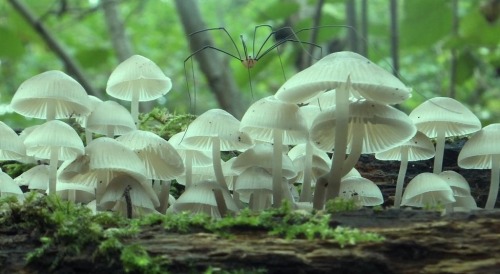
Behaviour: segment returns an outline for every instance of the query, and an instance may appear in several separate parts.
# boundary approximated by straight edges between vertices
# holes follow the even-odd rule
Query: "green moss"
[[[325,211],[328,213],[335,213],[339,212],[352,211],[360,209],[361,207],[357,202],[355,199],[347,199],[339,197],[335,198],[327,201],[325,205]]]
[[[173,135],[179,132],[186,130],[188,125],[197,117],[191,114],[173,114],[168,111],[168,109],[156,107],[148,113],[140,114],[139,117],[139,129],[152,132],[158,135],[167,140]]]
[[[331,226],[330,214],[323,212],[307,214],[292,210],[290,203],[285,202],[281,208],[267,210],[258,214],[244,208],[238,215],[225,217],[220,220],[213,220],[208,215],[186,213],[161,215],[153,214],[137,219],[129,220],[110,212],[105,212],[94,215],[85,207],[61,200],[56,196],[42,196],[28,195],[24,204],[19,204],[16,199],[9,197],[0,199],[0,223],[5,227],[27,232],[38,238],[39,247],[27,255],[27,263],[38,264],[46,267],[51,271],[57,270],[65,258],[85,254],[115,267],[121,267],[124,272],[138,272],[157,273],[168,268],[169,263],[168,259],[160,256],[152,256],[142,247],[130,240],[140,235],[142,230],[152,226],[161,227],[165,233],[191,233],[198,232],[213,233],[226,237],[231,237],[236,234],[262,233],[291,240],[296,238],[312,240],[317,239],[329,240],[338,243],[340,247],[365,242],[376,242],[384,240],[381,236],[356,229]]]

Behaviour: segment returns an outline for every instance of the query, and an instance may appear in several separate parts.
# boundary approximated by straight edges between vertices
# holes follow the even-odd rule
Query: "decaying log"
[[[208,268],[228,270],[234,269],[249,270],[263,269],[268,273],[345,273],[497,273],[500,269],[500,211],[480,211],[472,213],[455,213],[450,216],[441,217],[439,213],[413,210],[387,210],[378,212],[367,209],[361,211],[349,212],[332,216],[332,225],[357,226],[364,230],[379,233],[387,239],[380,243],[366,243],[342,248],[336,243],[330,240],[307,240],[303,239],[287,240],[270,236],[261,231],[254,231],[242,228],[229,238],[207,233],[177,234],[165,233],[160,226],[153,226],[141,232],[137,238],[126,240],[130,244],[138,244],[144,247],[150,255],[160,257],[169,261],[168,268],[172,273],[201,272]],[[30,235],[4,231],[0,231],[0,268],[2,273],[46,273],[42,265],[24,265],[24,255],[35,247]],[[92,261],[90,249],[88,254],[73,258],[65,258],[61,267],[55,271],[59,273],[78,273],[121,272],[120,268],[115,265],[110,269],[109,263]]]

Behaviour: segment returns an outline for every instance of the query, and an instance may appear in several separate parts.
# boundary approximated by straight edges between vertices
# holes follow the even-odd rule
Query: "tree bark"
[[[93,87],[88,79],[79,65],[70,55],[64,48],[62,44],[58,41],[42,22],[40,22],[24,3],[20,0],[9,0],[10,3],[19,13],[35,30],[42,38],[47,44],[61,60],[64,64],[68,73],[74,77],[83,87],[89,95],[93,95],[97,97],[102,97],[102,93],[94,88]]]
[[[132,56],[133,50],[129,40],[126,34],[124,25],[119,13],[117,0],[102,0],[101,5],[103,11],[104,17],[108,31],[111,37],[111,41],[116,54],[118,60],[121,62]]]
[[[347,25],[353,28],[348,30],[348,44],[351,51],[355,52],[359,52],[358,41],[357,32],[356,34],[357,26],[356,5],[356,0],[346,0],[346,5],[345,3],[346,11],[346,17]]]
[[[398,14],[398,7],[397,0],[390,0],[390,22],[391,44],[391,54],[393,63],[392,67],[393,73],[397,78],[399,74],[399,37]]]
[[[194,56],[198,62],[200,67],[206,78],[208,83],[218,102],[221,108],[229,112],[237,118],[241,118],[246,109],[243,99],[232,74],[230,67],[225,64],[221,58],[211,49],[207,48],[198,52]],[[177,0],[175,1],[180,18],[189,41],[189,34],[207,28],[203,21],[196,1],[190,0]],[[202,32],[191,38],[190,47],[193,52],[202,48],[208,45],[213,46],[213,42],[209,32]]]

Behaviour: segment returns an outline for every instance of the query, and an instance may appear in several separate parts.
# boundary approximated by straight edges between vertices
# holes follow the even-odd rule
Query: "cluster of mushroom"
[[[8,145],[14,152],[2,152],[1,157],[21,161],[50,159],[50,166],[38,166],[18,177],[18,184],[29,184],[30,189],[48,189],[49,194],[57,193],[70,200],[90,204],[93,209],[118,211],[133,217],[149,213],[203,212],[216,218],[237,212],[246,205],[252,210],[260,211],[273,206],[278,207],[286,199],[297,208],[322,209],[326,201],[339,196],[357,199],[364,207],[383,204],[383,196],[376,184],[362,177],[354,168],[361,154],[374,153],[378,159],[402,161],[395,196],[395,207],[402,205],[420,207],[439,203],[447,205],[449,209],[458,208],[471,209],[476,207],[467,182],[457,172],[441,171],[445,137],[468,134],[482,129],[479,120],[456,100],[440,97],[431,99],[408,115],[389,105],[399,103],[410,97],[411,90],[392,75],[360,55],[350,52],[337,52],[329,55],[287,80],[276,94],[257,101],[250,106],[240,121],[224,110],[212,109],[200,115],[187,128],[167,141],[152,133],[136,129],[138,101],[153,100],[168,93],[172,83],[153,62],[141,56],[134,56],[119,65],[110,76],[107,88],[108,95],[132,102],[131,113],[114,101],[101,102],[96,98],[91,99],[77,82],[62,72],[54,71],[43,73],[25,81],[18,89],[10,105],[15,111],[28,117],[47,119],[47,123],[27,129],[19,136],[11,130],[9,134],[19,141]],[[477,148],[478,144],[485,141],[495,148],[494,133],[497,127],[492,125],[485,128],[471,138],[460,154],[458,165],[469,168],[492,168],[492,182],[487,207],[493,207],[498,190],[498,153],[492,148]],[[405,173],[408,162],[432,158],[436,152],[434,173],[418,175],[409,183],[403,196]],[[67,124],[58,120],[73,115],[78,116],[87,133],[85,146],[75,131]],[[170,183],[185,184],[185,192],[176,200],[169,196]],[[221,159],[221,152],[233,152],[236,156],[225,162]],[[92,132],[107,136],[92,140]],[[436,138],[436,151],[429,138]],[[34,90],[48,92],[38,96]],[[433,113],[438,115],[433,118],[426,116]]]

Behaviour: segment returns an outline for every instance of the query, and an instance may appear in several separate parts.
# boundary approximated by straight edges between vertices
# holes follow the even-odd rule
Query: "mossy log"
[[[366,231],[377,232],[387,239],[380,243],[369,243],[341,246],[331,240],[311,240],[301,239],[287,240],[269,236],[264,232],[247,229],[243,227],[228,237],[206,233],[176,234],[165,233],[160,226],[152,226],[145,229],[135,238],[127,240],[127,244],[139,244],[153,257],[160,258],[166,262],[165,269],[173,273],[193,273],[202,272],[210,267],[215,273],[219,270],[261,271],[265,273],[470,273],[497,273],[500,269],[500,211],[479,211],[472,213],[455,213],[450,216],[441,217],[437,212],[414,210],[396,210],[374,211],[366,209],[358,211],[332,215],[331,226],[340,225],[356,227]],[[36,247],[36,240],[29,234],[12,231],[0,230],[0,273],[46,273],[51,261],[49,256],[44,263],[25,265],[25,255]],[[53,272],[60,273],[83,273],[122,272],[119,258],[105,261],[92,258],[93,248],[89,247],[80,256],[63,258],[62,263]]]

